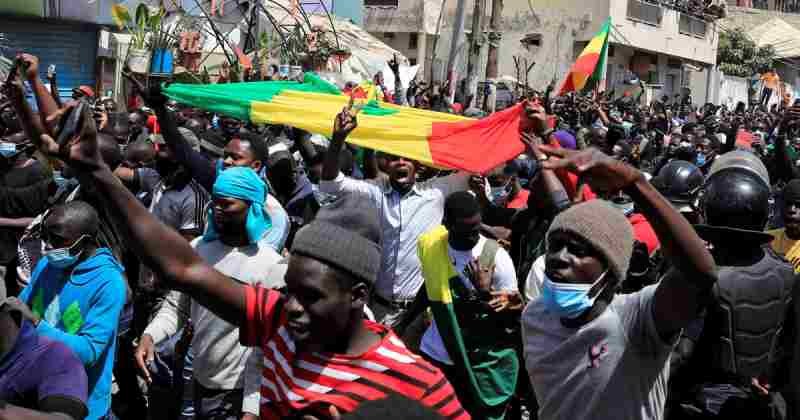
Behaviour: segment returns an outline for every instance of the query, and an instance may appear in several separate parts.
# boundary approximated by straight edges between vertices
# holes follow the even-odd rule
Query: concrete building
[[[440,16],[445,20],[445,16],[441,14],[444,0],[364,0],[364,28],[374,36],[409,58],[409,65],[420,65],[418,73],[428,79],[432,68],[440,63],[442,55],[436,55],[434,48],[438,50],[442,43],[436,41],[439,26]],[[452,21],[451,15],[448,21]],[[451,6],[455,3],[451,1]]]
[[[715,23],[639,0],[504,0],[499,57],[499,75],[525,80],[524,68],[518,71],[516,62],[536,63],[527,76],[529,86],[541,90],[554,78],[559,84],[577,56],[609,16],[613,24],[606,80],[608,88],[612,88],[632,72],[650,84],[649,95],[671,95],[681,92],[681,87],[692,87],[694,102],[703,102],[707,96],[706,87],[716,60],[718,32]],[[447,2],[442,14],[442,0],[365,0],[365,29],[410,58],[417,57],[416,62],[425,61],[425,77],[442,78],[444,74],[442,62],[446,62],[452,36],[456,1]],[[467,58],[462,52],[456,65],[459,78],[464,78]],[[484,41],[478,68],[482,79],[485,68],[486,45]],[[466,33],[470,27],[473,1],[467,0]],[[469,34],[461,39],[459,50],[464,51]],[[492,0],[487,0],[487,16],[491,8]],[[432,45],[437,38],[435,51]],[[488,16],[483,20],[488,25]]]
[[[800,12],[800,0],[727,0],[728,5],[746,8],[751,8],[764,10],[788,12],[796,13]]]
[[[524,56],[530,54],[522,42],[529,34],[541,34],[541,46],[532,58],[537,64],[529,76],[532,86],[540,88],[553,78],[560,81],[574,60],[609,16],[612,22],[608,63],[606,73],[606,88],[614,88],[633,73],[649,85],[648,94],[655,96],[680,94],[683,87],[691,87],[695,103],[705,102],[712,69],[716,61],[718,32],[715,24],[680,12],[637,0],[597,0],[589,2],[578,0],[532,0],[528,2],[506,2],[504,15],[510,30],[503,38],[501,69],[513,66],[513,55]]]

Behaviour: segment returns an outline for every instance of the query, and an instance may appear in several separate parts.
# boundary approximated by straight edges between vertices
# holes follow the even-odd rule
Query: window
[[[398,0],[364,0],[364,6],[370,7],[368,6],[389,7],[398,7]]]
[[[416,33],[409,33],[409,40],[408,49],[411,50],[415,50],[417,49],[418,39],[418,34]]]
[[[707,21],[685,14],[681,13],[679,21],[679,31],[681,34],[704,38],[706,37],[707,29]]]
[[[646,1],[638,0],[628,0],[627,17],[632,20],[658,26],[660,27],[663,16],[663,11],[661,7],[655,4],[652,4]]]

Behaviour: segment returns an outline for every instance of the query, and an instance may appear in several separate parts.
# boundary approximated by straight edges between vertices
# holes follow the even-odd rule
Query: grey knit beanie
[[[296,253],[317,259],[349,273],[373,286],[376,281],[381,262],[381,249],[379,243],[379,226],[375,212],[360,211],[356,208],[349,208],[347,212],[337,211],[327,212],[322,208],[314,221],[298,230],[292,245],[292,253]]]
[[[576,235],[585,240],[605,257],[611,271],[620,282],[625,279],[633,249],[634,237],[633,229],[623,213],[601,200],[591,200],[572,207],[557,215],[548,231],[548,236],[556,231],[565,231]]]

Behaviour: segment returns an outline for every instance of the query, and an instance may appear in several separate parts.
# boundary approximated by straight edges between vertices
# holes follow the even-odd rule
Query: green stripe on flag
[[[250,114],[250,105],[251,101],[269,102],[274,97],[285,91],[309,92],[336,95],[343,95],[337,87],[312,73],[305,73],[303,82],[287,81],[275,81],[232,83],[199,85],[195,84],[172,84],[163,88],[164,94],[171,99],[183,104],[243,120],[249,120]],[[382,114],[371,114],[378,111],[369,111],[368,115],[387,115],[390,113]]]

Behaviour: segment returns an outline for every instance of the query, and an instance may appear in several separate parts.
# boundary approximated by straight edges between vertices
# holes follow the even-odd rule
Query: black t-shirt
[[[52,176],[40,162],[34,161],[28,166],[0,171],[0,217],[9,218],[35,217],[46,209],[48,204],[48,197],[56,191],[57,187]],[[5,265],[12,261],[17,253],[17,244],[25,229],[0,227],[0,265]]]

